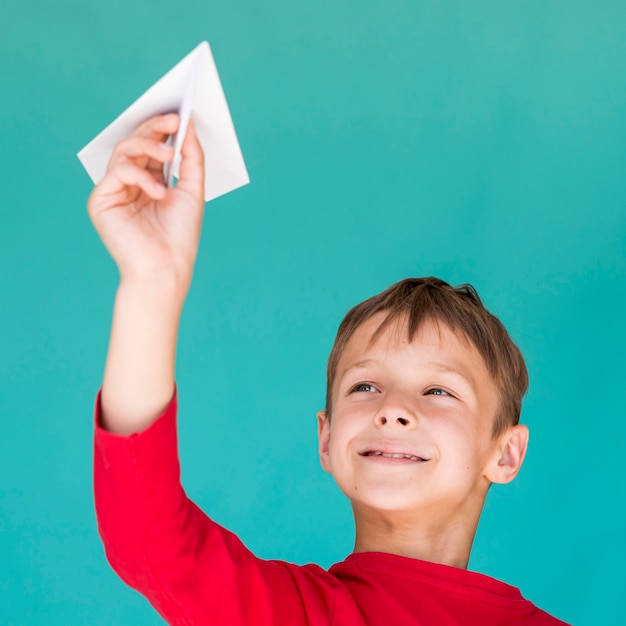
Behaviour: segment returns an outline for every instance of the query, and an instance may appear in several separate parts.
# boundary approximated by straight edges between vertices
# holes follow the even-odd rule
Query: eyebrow
[[[365,359],[354,363],[345,368],[337,378],[337,380],[343,379],[348,372],[354,369],[362,369],[375,362],[371,359]]]
[[[440,372],[453,374],[461,378],[471,386],[473,385],[472,379],[460,370],[445,363],[434,361],[432,361],[425,364]],[[336,379],[338,381],[342,380],[348,372],[353,370],[362,369],[370,365],[376,361],[372,359],[365,359],[356,362],[346,367]]]
[[[427,365],[443,373],[449,373],[454,374],[464,379],[469,383],[472,382],[468,376],[464,373],[458,369],[451,366],[445,363],[432,361],[427,363]]]

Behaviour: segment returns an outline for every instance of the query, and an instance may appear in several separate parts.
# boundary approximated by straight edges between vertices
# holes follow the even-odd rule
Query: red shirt
[[[357,553],[326,571],[316,565],[300,566],[279,561],[265,561],[254,556],[236,536],[215,523],[187,498],[181,485],[176,430],[176,401],[175,397],[163,415],[145,431],[125,437],[102,430],[96,414],[94,473],[95,500],[99,529],[109,561],[122,580],[145,596],[168,623],[178,625],[263,626],[387,626],[391,624],[406,626],[449,625],[556,626],[562,623],[523,598],[518,589],[479,573],[385,553]]]

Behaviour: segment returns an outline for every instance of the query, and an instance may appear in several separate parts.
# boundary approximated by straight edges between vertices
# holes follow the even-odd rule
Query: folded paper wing
[[[115,146],[119,141],[127,137],[143,122],[154,115],[175,111],[179,113],[181,119],[178,133],[171,139],[175,149],[175,159],[164,171],[166,182],[171,185],[174,177],[178,177],[181,158],[180,151],[189,120],[193,118],[198,137],[203,149],[205,158],[205,174],[204,195],[206,202],[248,183],[249,179],[216,67],[208,43],[202,42],[157,82],[79,152],[78,157],[92,179],[96,184],[104,177],[109,160]]]

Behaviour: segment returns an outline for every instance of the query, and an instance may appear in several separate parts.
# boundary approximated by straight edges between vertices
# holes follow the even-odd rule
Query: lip
[[[425,462],[430,460],[415,450],[402,445],[381,442],[376,444],[370,445],[358,451],[359,456],[368,458],[369,460],[381,463],[408,463]]]

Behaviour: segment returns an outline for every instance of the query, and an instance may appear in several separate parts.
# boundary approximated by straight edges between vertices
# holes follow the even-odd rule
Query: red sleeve
[[[176,430],[176,396],[161,417],[145,431],[128,436],[120,436],[107,432],[99,424],[99,397],[97,398],[94,467],[94,489],[98,527],[110,565],[126,583],[144,595],[169,624],[221,624],[231,626],[247,624],[264,625],[286,623],[297,625],[307,621],[299,589],[287,564],[260,560],[247,550],[235,535],[218,526],[187,498],[181,485]]]

